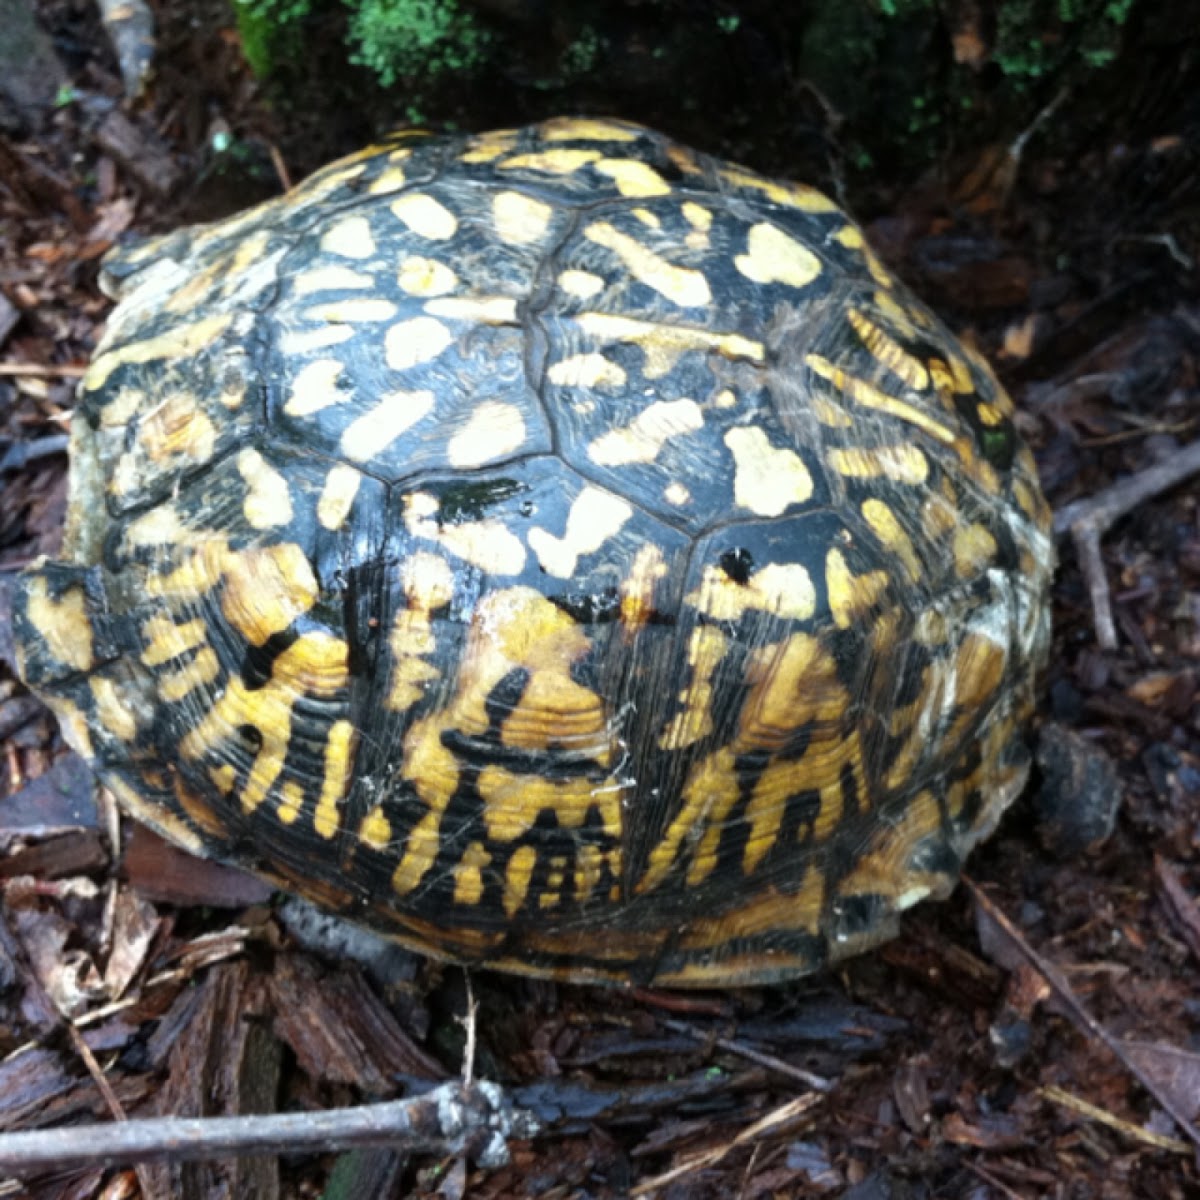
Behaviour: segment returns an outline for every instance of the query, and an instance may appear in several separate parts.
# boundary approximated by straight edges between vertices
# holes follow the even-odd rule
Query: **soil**
[[[486,1168],[464,1158],[359,1150],[195,1165],[43,1172],[26,1186],[36,1198],[155,1196],[781,1197],[1170,1200],[1200,1195],[1194,1132],[1200,1103],[1200,492],[1196,476],[1136,506],[1102,540],[1118,645],[1104,649],[1071,539],[1062,538],[1036,776],[950,901],[914,910],[896,941],[826,976],[782,987],[680,996],[562,986],[444,968],[338,930],[238,873],[185,857],[120,819],[14,673],[2,598],[14,571],[58,547],[66,497],[65,431],[77,378],[101,334],[108,305],[96,286],[100,257],[119,240],[236,210],[364,141],[400,100],[352,76],[270,92],[247,69],[231,14],[217,0],[162,0],[155,76],[140,100],[124,102],[116,62],[85,0],[43,0],[37,11],[76,89],[65,102],[0,132],[0,833],[0,1132],[164,1112],[309,1111],[414,1093],[462,1072],[470,1000],[477,1002],[475,1069],[542,1122],[542,1133],[510,1144],[510,1165]],[[653,73],[631,32],[606,76],[538,82],[531,5],[509,3],[531,53],[475,79],[427,87],[421,100],[431,120],[476,129],[584,109],[640,120],[768,173],[807,179],[845,199],[888,264],[991,359],[1013,395],[1055,509],[1161,463],[1200,435],[1200,43],[1184,30],[1166,59],[1160,46],[1102,88],[1062,96],[1023,142],[958,134],[924,162],[844,171],[837,114],[785,71],[769,5],[745,5],[730,53],[690,59],[678,38]],[[711,106],[680,103],[720,71],[738,77]],[[633,28],[651,5],[612,6],[611,29]],[[87,1066],[89,1054],[112,1090],[106,1101]],[[330,103],[360,87],[363,104]]]

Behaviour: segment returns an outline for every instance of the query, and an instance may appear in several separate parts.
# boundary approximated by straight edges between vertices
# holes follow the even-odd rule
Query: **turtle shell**
[[[1048,642],[1049,516],[1009,400],[985,365],[881,266],[852,222],[822,193],[707,157],[631,123],[574,119],[474,136],[401,135],[322,171],[285,196],[217,224],[182,230],[111,258],[106,280],[121,298],[83,382],[73,427],[71,496],[64,558],[29,570],[15,600],[15,627],[24,676],[128,811],[192,851],[236,863],[434,956],[555,978],[706,986],[771,981],[810,971],[889,936],[902,909],[952,887],[965,853],[992,829],[1028,772],[1022,729]]]

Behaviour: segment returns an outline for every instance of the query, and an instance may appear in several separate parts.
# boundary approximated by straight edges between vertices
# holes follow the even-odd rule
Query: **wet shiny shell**
[[[72,496],[65,557],[25,575],[14,620],[25,675],[127,810],[195,852],[232,860],[436,956],[568,979],[716,986],[799,975],[887,937],[900,910],[951,887],[962,860],[1023,785],[1028,759],[1020,734],[1047,641],[1048,519],[1030,454],[1014,431],[1011,404],[988,370],[880,265],[848,218],[812,188],[768,180],[624,122],[568,120],[472,137],[401,136],[324,170],[287,195],[233,219],[154,240],[108,264],[120,302],[83,383],[73,436]]]

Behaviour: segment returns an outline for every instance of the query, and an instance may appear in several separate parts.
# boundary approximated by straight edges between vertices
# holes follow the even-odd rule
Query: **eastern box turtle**
[[[965,853],[991,831],[1028,773],[1022,730],[1048,640],[1049,521],[1030,453],[1014,431],[1011,403],[990,372],[878,263],[857,227],[821,193],[704,156],[638,126],[607,120],[562,120],[477,136],[397,135],[244,215],[156,239],[110,258],[106,280],[122,296],[83,383],[73,429],[70,509],[63,562],[42,562],[24,577],[14,610],[24,675],[127,811],[194,852],[228,860],[438,957],[562,979],[700,986],[771,981],[809,971],[888,937],[901,909],[951,888]]]

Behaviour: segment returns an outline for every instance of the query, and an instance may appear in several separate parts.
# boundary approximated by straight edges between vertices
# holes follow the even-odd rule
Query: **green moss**
[[[486,60],[490,47],[489,38],[470,12],[461,8],[457,0],[344,0],[348,10],[347,37],[350,44],[349,61],[369,68],[385,88],[402,75],[434,79],[443,74],[473,69]],[[255,74],[263,78],[282,63],[304,57],[299,35],[304,22],[317,11],[332,8],[328,0],[235,0],[235,14],[245,56]]]
[[[462,10],[454,0],[356,0],[350,20],[349,37],[357,45],[350,57],[351,61],[371,69],[384,87],[390,86],[398,76],[409,75],[431,78],[473,69],[486,60],[489,40],[470,13]]]

